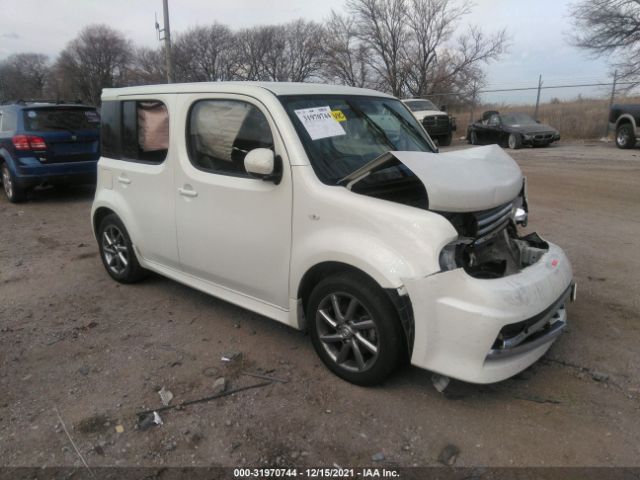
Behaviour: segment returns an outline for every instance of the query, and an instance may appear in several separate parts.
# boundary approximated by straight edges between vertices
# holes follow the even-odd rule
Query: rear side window
[[[189,116],[189,124],[187,128],[187,138],[190,160],[197,168],[215,173],[240,176],[248,176],[244,166],[244,158],[249,151],[256,148],[274,148],[273,137],[267,120],[263,113],[256,107],[246,102],[231,100],[204,100],[196,102],[192,107]]]
[[[5,132],[10,132],[16,130],[16,117],[15,112],[8,110],[2,110],[0,113],[0,131]]]
[[[49,107],[45,108],[35,108],[23,110],[24,126],[26,131],[38,132],[62,130],[69,130],[73,131],[82,130],[97,130],[100,126],[100,117],[96,110],[92,108],[82,108]]]
[[[120,102],[114,101],[105,101],[102,105],[101,109],[102,119],[100,140],[101,138],[101,155],[109,158],[120,159],[120,137],[121,133],[120,124]]]
[[[110,158],[149,163],[161,163],[165,160],[169,145],[169,115],[165,104],[159,101],[133,101],[105,101],[102,106],[103,120],[101,133],[102,155]]]

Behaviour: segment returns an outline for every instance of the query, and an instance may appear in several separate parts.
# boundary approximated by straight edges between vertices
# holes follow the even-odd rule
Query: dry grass
[[[579,139],[598,139],[604,136],[608,124],[609,104],[609,99],[598,99],[587,98],[568,101],[560,101],[556,100],[549,103],[541,103],[539,109],[539,120],[543,123],[549,124],[560,131],[562,138]],[[475,119],[480,118],[483,112],[489,110],[497,110],[502,113],[513,112],[524,112],[534,115],[535,105],[495,105],[487,104],[475,108]],[[470,115],[468,110],[452,110],[451,114],[456,116],[459,136],[465,136]],[[616,103],[640,103],[640,97],[630,97],[622,98],[616,98]]]

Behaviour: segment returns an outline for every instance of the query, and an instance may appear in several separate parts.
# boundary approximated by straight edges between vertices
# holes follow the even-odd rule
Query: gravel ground
[[[441,395],[431,386],[430,373],[407,366],[380,388],[361,388],[339,380],[320,364],[306,335],[156,275],[139,284],[124,287],[111,280],[102,267],[88,221],[93,191],[85,188],[40,190],[30,202],[15,206],[0,198],[0,458],[2,466],[82,465],[65,434],[61,419],[90,466],[244,465],[389,466],[435,465],[449,453],[456,466],[640,466],[640,356],[639,352],[640,326],[640,150],[621,151],[611,145],[582,143],[512,152],[529,178],[530,228],[564,247],[572,261],[579,286],[577,302],[569,307],[570,326],[541,361],[513,379],[485,387],[455,382]],[[289,380],[161,414],[165,424],[143,431],[135,430],[136,412],[161,405],[157,391],[163,386],[174,393],[173,405],[212,394],[217,378],[224,377],[229,389],[262,381],[242,372],[258,372]],[[236,351],[243,355],[228,363],[220,361],[223,354]]]

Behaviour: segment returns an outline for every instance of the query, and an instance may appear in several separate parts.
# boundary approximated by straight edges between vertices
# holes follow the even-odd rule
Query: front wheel
[[[26,198],[26,190],[25,190],[17,185],[14,177],[10,171],[6,163],[2,163],[1,168],[1,175],[2,179],[3,189],[7,198],[10,202],[15,203],[23,202]]]
[[[470,134],[470,140],[469,140],[472,145],[479,145],[479,142],[477,134],[475,131],[471,131]]]
[[[115,280],[121,283],[133,283],[140,280],[146,276],[147,271],[142,268],[138,262],[128,233],[121,220],[114,214],[109,214],[102,221],[99,226],[98,237],[99,248],[102,261],[105,268],[111,277]]]
[[[402,350],[402,332],[397,312],[383,290],[365,275],[339,274],[325,278],[314,289],[309,298],[307,309],[307,317],[310,323],[310,334],[315,350],[327,367],[338,376],[352,383],[366,386],[379,384],[393,372],[398,364]]]
[[[448,133],[450,134],[438,137],[438,142],[439,146],[450,146],[452,142],[452,133]]]
[[[615,137],[617,147],[623,149],[629,149],[634,147],[636,142],[635,132],[633,127],[630,123],[626,123],[619,126],[616,131],[616,139]]]
[[[522,137],[520,134],[516,133],[511,133],[508,138],[508,147],[515,150],[520,149],[522,146]]]

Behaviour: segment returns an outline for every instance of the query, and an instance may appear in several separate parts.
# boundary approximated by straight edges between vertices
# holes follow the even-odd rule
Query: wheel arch
[[[615,127],[617,131],[620,126],[628,123],[631,124],[635,131],[636,127],[636,124],[635,119],[632,115],[628,114],[623,114],[617,119]]]
[[[397,288],[385,288],[371,275],[363,270],[352,265],[337,261],[324,261],[313,266],[306,271],[299,282],[297,292],[297,298],[301,304],[298,314],[299,326],[302,330],[306,330],[308,326],[305,320],[306,312],[306,307],[311,293],[314,287],[318,284],[320,280],[329,276],[342,273],[350,273],[359,276],[364,276],[374,283],[384,291],[396,310],[401,324],[404,336],[403,343],[406,347],[407,359],[410,358],[413,348],[415,327],[412,306],[408,294],[401,295]]]
[[[0,165],[4,163],[6,163],[11,171],[15,174],[14,167],[14,161],[9,152],[4,148],[0,148]]]
[[[113,210],[107,207],[101,206],[96,209],[93,214],[92,223],[95,238],[99,237],[98,236],[98,230],[102,221],[107,215],[116,213]]]

